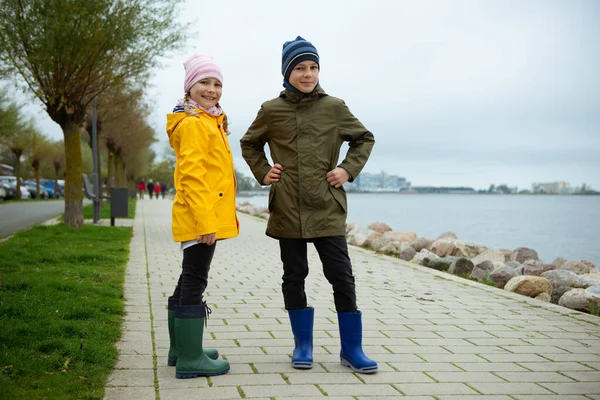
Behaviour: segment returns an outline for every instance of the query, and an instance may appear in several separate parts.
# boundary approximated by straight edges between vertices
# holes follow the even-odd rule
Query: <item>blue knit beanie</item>
[[[308,60],[315,61],[319,66],[319,56],[316,48],[312,44],[298,35],[295,40],[285,42],[282,51],[282,74],[284,78],[283,86],[287,89],[295,92],[299,91],[289,83],[289,77],[294,67],[299,63]]]

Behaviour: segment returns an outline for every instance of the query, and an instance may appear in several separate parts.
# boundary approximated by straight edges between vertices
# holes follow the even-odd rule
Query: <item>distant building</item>
[[[0,175],[5,176],[14,176],[14,168],[11,166],[7,164],[0,164]]]
[[[554,181],[556,182],[544,183],[532,183],[532,192],[535,194],[572,194],[573,190],[568,182],[564,181]]]
[[[360,173],[352,183],[346,183],[344,186],[346,190],[351,191],[385,192],[394,192],[409,191],[411,187],[411,183],[406,180],[406,178],[395,175],[388,174],[382,170],[379,174],[365,173]]]

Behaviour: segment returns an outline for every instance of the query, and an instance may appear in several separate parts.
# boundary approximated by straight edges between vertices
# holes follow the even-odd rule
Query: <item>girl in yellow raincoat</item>
[[[229,361],[218,359],[217,349],[203,349],[202,343],[205,321],[211,311],[203,300],[203,294],[208,284],[208,275],[217,240],[235,237],[240,232],[235,206],[236,181],[232,157],[227,137],[228,132],[227,119],[219,104],[222,93],[223,79],[221,70],[211,57],[195,55],[184,63],[185,72],[184,95],[171,114],[167,114],[167,130],[170,144],[176,153],[177,162],[174,175],[175,195],[172,214],[172,228],[174,241],[181,243],[183,254],[182,272],[173,294],[168,301],[170,345],[168,360],[170,366],[176,365],[176,378],[220,375],[229,371]]]

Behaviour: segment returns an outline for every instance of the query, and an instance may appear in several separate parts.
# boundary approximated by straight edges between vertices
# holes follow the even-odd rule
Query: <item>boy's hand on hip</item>
[[[331,186],[338,188],[348,181],[349,177],[348,171],[344,168],[338,167],[327,173],[327,180]]]
[[[266,175],[263,180],[263,185],[270,185],[271,183],[278,182],[283,169],[283,168],[279,163],[275,163],[274,165],[269,171]]]
[[[197,242],[203,244],[208,244],[206,245],[211,246],[215,243],[216,239],[216,233],[209,233],[211,234],[202,235],[198,236]]]

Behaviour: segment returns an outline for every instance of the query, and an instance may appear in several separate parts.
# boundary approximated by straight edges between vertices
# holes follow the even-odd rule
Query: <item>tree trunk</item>
[[[124,178],[123,163],[121,158],[120,151],[117,151],[115,155],[115,170],[116,182],[115,184],[117,188],[122,188],[126,187],[124,182]]]
[[[107,194],[110,195],[110,192],[113,185],[114,177],[114,155],[113,151],[109,149],[108,151],[107,162]]]
[[[38,161],[34,166],[35,175],[36,185],[36,197],[38,200],[41,196],[40,195],[40,185],[41,171],[40,166]]]
[[[66,169],[64,196],[65,202],[64,223],[69,226],[76,227],[83,227],[83,218],[82,201],[83,195],[82,191],[83,183],[82,179],[83,167],[79,129],[78,125],[71,121],[67,121],[63,127],[64,141],[65,147]]]
[[[16,187],[15,198],[17,199],[21,199],[20,180],[21,168],[20,159],[22,155],[22,152],[15,152],[15,168],[14,170],[16,178],[17,178],[16,183]]]

